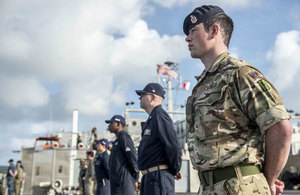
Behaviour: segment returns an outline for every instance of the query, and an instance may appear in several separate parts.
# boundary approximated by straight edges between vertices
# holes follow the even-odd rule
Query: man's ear
[[[156,99],[156,95],[152,94],[151,95],[151,102],[155,100]]]
[[[219,32],[220,29],[218,24],[213,24],[211,27],[211,34],[212,38],[216,36]]]

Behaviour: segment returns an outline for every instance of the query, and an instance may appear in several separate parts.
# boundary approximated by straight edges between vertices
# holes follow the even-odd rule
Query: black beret
[[[203,5],[203,6],[195,8],[192,13],[191,13],[185,18],[183,26],[183,30],[186,35],[188,35],[191,28],[200,23],[217,15],[221,14],[225,14],[225,13],[222,8],[212,5]]]

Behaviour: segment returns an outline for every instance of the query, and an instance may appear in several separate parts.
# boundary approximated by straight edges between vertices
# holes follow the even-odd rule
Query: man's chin
[[[194,53],[191,52],[190,55],[192,58],[199,58],[199,56]]]

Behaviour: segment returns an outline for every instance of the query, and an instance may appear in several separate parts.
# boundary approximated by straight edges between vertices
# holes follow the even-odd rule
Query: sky
[[[0,0],[0,165],[6,165],[10,157],[18,161],[20,154],[12,152],[22,147],[32,147],[36,137],[48,135],[52,132],[61,130],[70,131],[72,127],[72,110],[79,109],[79,131],[89,131],[95,126],[100,132],[106,129],[105,119],[109,119],[115,114],[124,114],[125,102],[134,101],[133,108],[139,108],[139,102],[134,90],[143,88],[148,82],[157,82],[156,65],[170,60],[178,64],[182,80],[191,82],[191,87],[196,84],[194,76],[200,75],[204,68],[200,60],[190,58],[182,27],[184,18],[196,7],[205,4],[219,5],[233,19],[235,27],[230,44],[229,51],[232,55],[244,60],[261,70],[279,91],[284,100],[286,108],[300,113],[300,80],[298,76],[300,72],[300,0],[294,0],[205,0],[103,0],[42,0]],[[173,101],[177,104],[184,104],[191,90],[173,93]]]

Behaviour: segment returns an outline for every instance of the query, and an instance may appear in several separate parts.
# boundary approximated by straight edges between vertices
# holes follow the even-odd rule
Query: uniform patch
[[[132,150],[128,147],[126,147],[125,151],[127,152]]]
[[[255,71],[255,72],[250,73],[250,75],[254,78],[260,76],[260,74],[259,73]]]
[[[263,79],[262,79],[258,81],[258,83],[263,90],[264,91],[266,91],[270,89],[270,88],[267,82]]]
[[[144,134],[145,135],[151,135],[151,130],[149,129],[145,129]]]
[[[187,120],[190,120],[191,118],[191,114],[187,114],[186,117]]]

